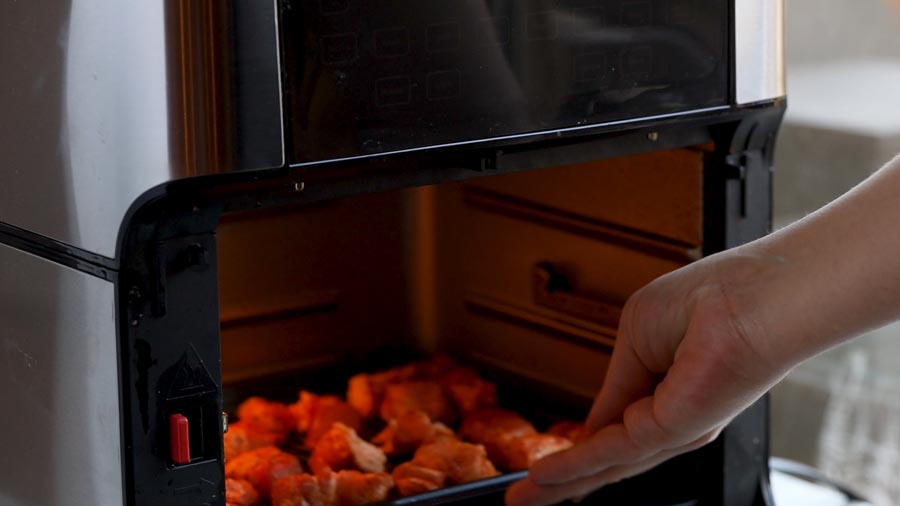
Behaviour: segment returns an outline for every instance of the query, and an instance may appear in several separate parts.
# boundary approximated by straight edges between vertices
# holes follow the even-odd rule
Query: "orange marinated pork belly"
[[[536,430],[532,424],[514,412],[500,409],[484,409],[467,413],[459,432],[465,440],[484,445],[492,462],[502,469],[510,470],[506,454],[508,445],[513,440],[536,434]]]
[[[296,431],[307,434],[303,445],[310,449],[314,448],[319,439],[330,430],[335,423],[340,423],[355,430],[360,430],[362,423],[360,415],[348,404],[335,395],[320,396],[301,390],[298,402],[290,406],[290,410],[296,420]]]
[[[303,472],[302,468],[297,457],[270,446],[256,449],[239,455],[225,464],[225,473],[227,478],[240,479],[250,482],[263,498],[269,498],[272,483],[282,477]]]
[[[452,485],[466,483],[495,476],[499,474],[489,459],[484,446],[454,441],[445,440],[425,445],[417,450],[411,462],[416,465],[442,472],[446,477],[447,484]]]
[[[511,411],[494,408],[474,411],[466,414],[459,432],[464,439],[473,442],[483,444],[499,437],[518,437],[533,434],[537,432],[533,425],[521,416]]]
[[[409,413],[419,411],[426,413],[431,420],[447,424],[451,424],[456,421],[457,417],[456,411],[438,383],[418,381],[388,385],[385,391],[384,399],[381,405],[380,412],[382,419],[386,421],[398,418]]]
[[[460,412],[465,413],[481,408],[495,407],[497,403],[497,392],[496,385],[481,378],[474,370],[464,367],[457,367],[444,374],[440,379],[440,384]]]
[[[340,423],[336,423],[317,443],[308,464],[314,473],[320,473],[327,469],[335,470],[354,469],[366,472],[375,473],[384,472],[387,459],[384,453],[376,446],[360,438],[354,430]]]
[[[396,488],[399,494],[404,497],[418,494],[440,489],[445,486],[446,478],[446,474],[439,470],[426,467],[411,462],[407,462],[398,466],[394,469],[392,474]]]
[[[295,428],[295,420],[287,406],[281,403],[273,402],[257,397],[250,397],[237,408],[238,419],[250,429],[260,432],[279,435],[283,439]]]
[[[386,390],[389,385],[419,380],[436,380],[443,375],[457,367],[456,363],[448,357],[442,355],[438,355],[428,360],[409,364],[369,374],[359,374],[350,378],[347,393],[347,402],[366,419],[377,415],[382,404]]]
[[[347,401],[363,418],[369,418],[376,415],[384,397],[385,390],[391,384],[409,381],[415,378],[418,371],[414,363],[404,366],[371,374],[359,374],[351,377],[348,384]]]
[[[586,439],[590,436],[584,424],[570,421],[563,421],[552,425],[548,428],[547,433],[563,437],[574,443],[578,443]]]
[[[526,470],[543,457],[572,447],[572,442],[565,438],[550,434],[531,434],[521,437],[506,439],[500,447],[502,458],[493,461],[500,467],[508,471]]]
[[[387,456],[407,455],[413,454],[421,445],[444,439],[456,439],[452,429],[441,423],[432,422],[426,413],[419,411],[414,411],[403,415],[398,418],[390,420],[385,428],[373,438],[372,442],[380,446]]]
[[[343,471],[335,472],[327,469],[318,475],[298,474],[279,479],[274,485],[272,495],[272,506],[358,506],[386,500],[393,485],[392,476],[381,473],[363,473],[356,471]]]
[[[235,506],[255,506],[259,499],[259,495],[251,483],[245,480],[226,478],[225,482],[226,490],[226,502]]]
[[[427,360],[413,363],[416,368],[416,378],[423,380],[437,380],[449,373],[462,367],[453,360],[453,359],[445,355],[438,354]]]
[[[328,470],[318,475],[320,486],[330,496],[335,498],[333,504],[337,506],[357,506],[386,500],[394,484],[391,475],[383,473],[364,473],[356,471],[345,471],[333,472]]]
[[[283,441],[284,436],[274,433],[261,432],[251,428],[244,422],[236,422],[229,425],[228,430],[224,435],[224,453],[226,461],[230,460],[238,455],[260,447],[277,445]]]
[[[321,490],[318,480],[315,476],[303,473],[304,474],[295,474],[281,478],[275,482],[272,488],[272,502],[273,506],[325,506],[326,502]]]

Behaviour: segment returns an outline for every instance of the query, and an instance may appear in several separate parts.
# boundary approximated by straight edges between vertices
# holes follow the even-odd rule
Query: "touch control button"
[[[320,5],[322,13],[327,15],[332,14],[339,14],[345,12],[349,9],[350,1],[348,0],[322,0]]]
[[[409,52],[409,33],[407,28],[390,28],[377,30],[374,35],[375,45],[375,54],[379,57],[391,57],[406,56]]]
[[[452,22],[448,23],[433,24],[428,26],[426,30],[427,42],[427,48],[429,53],[437,53],[458,50],[460,43],[460,29],[459,24]]]
[[[357,58],[357,35],[354,33],[345,33],[322,37],[321,42],[323,63],[327,65],[335,65],[351,63]]]
[[[461,84],[460,72],[454,69],[449,71],[439,71],[431,73],[427,76],[426,86],[427,98],[430,100],[441,100],[455,98],[460,96]]]
[[[402,76],[379,79],[376,83],[376,105],[383,107],[409,104],[411,100],[411,81],[409,77]]]

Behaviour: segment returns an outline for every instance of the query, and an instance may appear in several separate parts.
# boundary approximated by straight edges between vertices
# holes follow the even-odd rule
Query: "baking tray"
[[[270,400],[288,403],[296,402],[299,389],[304,389],[317,394],[331,394],[344,396],[348,378],[354,374],[381,370],[421,359],[423,355],[387,348],[361,356],[349,355],[331,364],[291,374],[258,378],[225,385],[223,406],[226,412],[233,413],[240,402],[251,396],[259,396]],[[459,363],[473,366],[486,379],[498,383],[499,405],[517,412],[533,423],[540,431],[557,421],[581,419],[589,408],[589,403],[559,402],[566,396],[553,395],[552,391],[545,388],[523,388],[523,380],[513,379],[507,374],[490,370],[460,358]],[[520,471],[412,496],[388,500],[372,506],[499,506],[504,504],[503,495],[510,485],[526,477],[528,471]],[[658,487],[648,487],[646,480],[627,480],[597,492],[580,502],[579,506],[595,504],[605,506],[696,506],[701,503],[682,487],[673,486],[670,480],[656,480],[660,486],[670,488],[669,492],[661,492]],[[302,463],[309,457],[309,452],[299,439],[290,438],[284,446],[292,453],[299,455]],[[666,475],[671,464],[665,464],[651,475]],[[670,494],[671,499],[658,497]]]

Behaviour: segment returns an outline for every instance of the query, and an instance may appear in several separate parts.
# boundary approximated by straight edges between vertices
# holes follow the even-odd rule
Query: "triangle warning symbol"
[[[190,345],[186,351],[173,368],[174,372],[174,377],[169,387],[166,398],[170,400],[213,392],[217,390],[216,384],[193,345]]]

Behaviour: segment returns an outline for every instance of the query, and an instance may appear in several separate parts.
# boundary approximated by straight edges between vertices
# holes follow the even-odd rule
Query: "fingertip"
[[[527,491],[528,486],[527,483],[528,477],[511,485],[507,490],[505,494],[505,502],[506,506],[528,506],[527,500],[529,495]]]
[[[545,457],[533,465],[529,472],[529,479],[539,486],[546,486],[559,484],[568,481],[570,478],[565,470],[564,460],[560,459],[561,455],[567,452],[561,452],[556,454]]]

